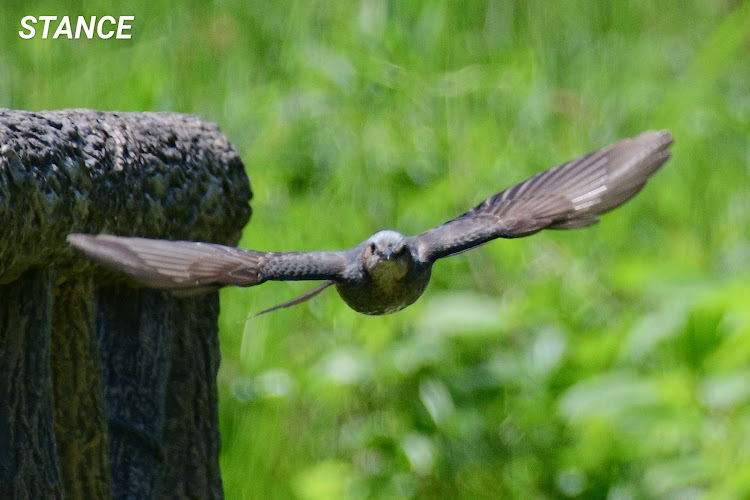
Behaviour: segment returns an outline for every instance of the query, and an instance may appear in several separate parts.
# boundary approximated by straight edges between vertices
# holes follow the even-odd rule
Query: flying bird
[[[574,229],[587,227],[597,223],[600,215],[619,206],[637,194],[656,171],[668,160],[673,139],[669,131],[648,131],[542,172],[491,197],[458,217],[415,236],[405,236],[394,230],[379,231],[354,247],[342,251],[270,252],[243,249],[204,242],[175,241],[106,235],[69,234],[67,241],[96,261],[123,272],[144,285],[159,289],[186,289],[227,286],[254,286],[270,280],[322,280],[321,285],[303,295],[257,314],[297,304],[310,298],[333,284],[342,298],[352,309],[370,316],[396,312],[414,303],[423,293],[430,279],[432,267],[436,260],[458,254],[498,238],[515,238],[528,236],[545,229]]]

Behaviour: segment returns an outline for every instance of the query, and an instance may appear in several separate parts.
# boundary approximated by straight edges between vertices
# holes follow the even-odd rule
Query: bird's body
[[[353,309],[364,314],[379,315],[396,312],[413,303],[421,296],[430,280],[432,264],[420,261],[417,250],[410,239],[393,230],[384,230],[375,234],[357,246],[352,260],[362,264],[352,266],[352,276],[336,282],[336,289],[344,301]]]
[[[493,196],[455,219],[418,235],[407,237],[393,230],[380,231],[358,245],[342,251],[298,252],[262,252],[199,242],[171,241],[103,235],[70,234],[67,241],[94,259],[127,274],[147,286],[163,289],[188,289],[229,285],[252,286],[271,280],[326,280],[324,284],[301,296],[268,311],[303,302],[333,283],[344,301],[353,309],[364,314],[377,315],[395,312],[413,303],[421,296],[430,280],[432,266],[437,259],[457,254],[498,238],[513,238],[527,236],[544,229],[573,229],[587,227],[598,222],[598,216],[617,207],[631,198],[641,190],[650,176],[666,162],[673,139],[667,131],[649,131],[542,172]]]

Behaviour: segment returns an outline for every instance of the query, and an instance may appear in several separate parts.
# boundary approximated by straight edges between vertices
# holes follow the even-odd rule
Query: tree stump
[[[103,233],[236,244],[250,215],[250,188],[240,156],[216,127],[193,116],[174,113],[123,113],[73,109],[35,113],[0,109],[0,280],[0,498],[76,498],[184,496],[203,498],[223,497],[218,464],[219,446],[216,376],[219,360],[217,329],[218,293],[179,299],[169,293],[135,288],[134,284],[90,262],[69,247],[64,239],[70,232]]]

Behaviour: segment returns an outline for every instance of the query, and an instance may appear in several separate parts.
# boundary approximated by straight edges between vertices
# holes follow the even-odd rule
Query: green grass
[[[222,291],[220,400],[223,475],[227,498],[541,498],[741,498],[750,496],[750,13],[750,3],[733,1],[599,2],[260,2],[136,2],[108,3],[40,2],[34,8],[11,6],[0,13],[0,106],[24,109],[79,107],[124,110],[168,110],[194,113],[218,123],[242,154],[255,191],[253,219],[246,229],[242,246],[275,251],[350,247],[385,226],[413,234],[444,221],[530,174],[643,130],[669,128],[676,138],[673,158],[638,197],[589,230],[543,233],[527,239],[498,242],[437,264],[432,283],[419,303],[393,316],[372,318],[355,314],[330,290],[307,304],[244,323],[246,316],[305,291],[309,285],[278,283]],[[23,14],[98,15],[135,14],[133,41],[21,40],[16,33]]]

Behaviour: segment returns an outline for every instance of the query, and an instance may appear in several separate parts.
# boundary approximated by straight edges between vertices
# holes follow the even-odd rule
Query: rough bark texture
[[[94,296],[91,276],[85,275],[77,279],[71,279],[56,290],[53,312],[51,360],[54,388],[55,432],[64,490],[67,498],[106,498],[111,496],[110,485],[110,466],[108,456],[107,423],[104,402],[101,362],[94,324]]]
[[[97,326],[104,370],[105,396],[110,433],[110,455],[113,465],[113,494],[115,498],[155,498],[164,455],[160,431],[164,422],[165,399],[172,345],[174,308],[171,296],[163,292],[126,289],[101,289],[97,299]]]
[[[10,282],[31,266],[69,265],[72,253],[64,239],[71,232],[106,233],[236,243],[249,216],[250,188],[242,163],[237,153],[215,125],[206,123],[194,116],[172,113],[121,113],[84,110],[66,110],[35,113],[0,109],[0,218],[4,234],[0,241],[0,282]]]
[[[159,495],[163,498],[190,498],[196,491],[205,492],[203,498],[222,498],[221,484],[214,480],[221,475],[218,468],[219,442],[218,428],[211,423],[218,421],[218,396],[215,382],[220,362],[217,325],[219,306],[217,293],[201,297],[180,299],[176,301],[174,338],[171,356],[171,365],[166,394],[167,399],[165,421],[162,430],[166,466],[162,472]]]
[[[179,300],[165,293],[133,289],[131,284],[76,255],[64,241],[69,232],[106,233],[210,241],[235,245],[249,216],[250,187],[238,154],[216,127],[193,116],[170,113],[115,113],[86,110],[67,110],[35,113],[0,109],[0,279],[0,497],[70,498],[183,496],[206,498],[223,496],[218,467],[219,449],[215,376],[219,361],[217,332],[218,294]]]
[[[47,270],[33,270],[14,283],[0,287],[0,369],[3,373],[0,379],[0,498],[62,498],[62,491],[53,428],[52,383],[49,360],[50,352],[50,338],[49,331],[52,315],[54,272]]]

